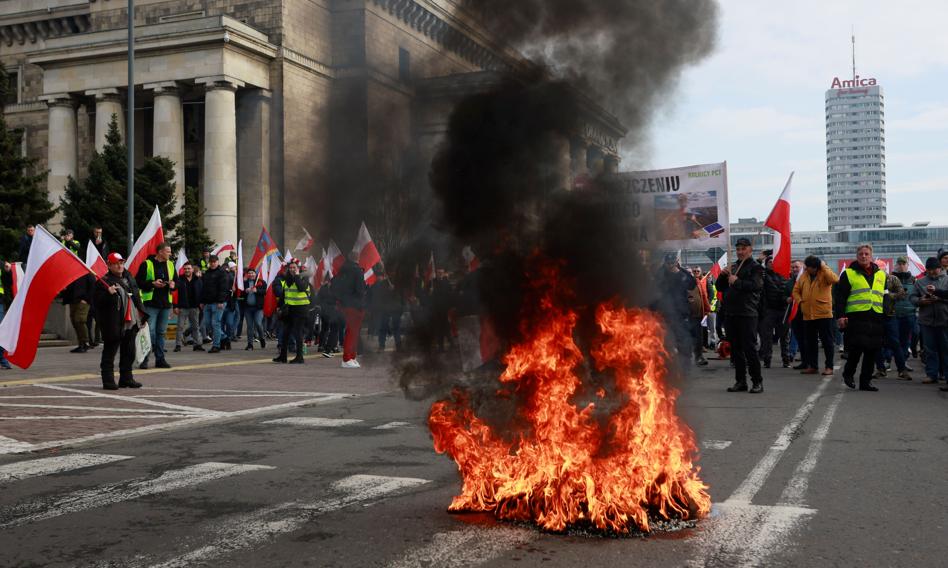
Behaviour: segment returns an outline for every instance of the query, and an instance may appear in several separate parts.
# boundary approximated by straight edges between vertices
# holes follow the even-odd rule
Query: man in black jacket
[[[344,318],[338,308],[338,302],[331,290],[330,281],[326,280],[322,285],[317,293],[316,300],[320,309],[321,326],[319,344],[323,357],[331,358],[337,350],[340,330],[344,323]]]
[[[142,322],[147,322],[148,316],[145,312],[135,280],[124,268],[124,259],[118,253],[113,253],[108,256],[107,262],[109,270],[102,282],[95,285],[93,297],[102,330],[104,344],[100,366],[104,390],[115,390],[119,388],[138,388],[142,385],[134,380],[132,370],[135,357],[135,337]],[[120,378],[117,385],[114,379],[114,361],[117,351],[119,355],[119,364]]]
[[[29,224],[26,228],[25,234],[21,236],[18,253],[18,259],[22,264],[25,270],[29,252],[35,231],[35,225]]]
[[[771,368],[774,334],[779,338],[782,363],[784,368],[790,368],[789,344],[786,321],[789,306],[788,299],[792,294],[792,284],[788,295],[787,279],[773,271],[773,257],[768,255],[765,260],[765,270],[763,280],[762,313],[758,331],[760,340],[760,347],[759,354],[765,368]]]
[[[283,280],[275,290],[279,303],[283,326],[280,344],[280,353],[272,362],[287,363],[288,344],[292,338],[295,345],[296,357],[288,363],[299,364],[304,363],[303,351],[304,347],[304,341],[303,332],[305,324],[308,320],[310,307],[312,303],[312,290],[307,278],[301,275],[298,259],[290,259]]]
[[[203,336],[200,325],[200,317],[202,286],[202,280],[194,276],[194,270],[190,262],[186,262],[182,269],[182,274],[176,278],[177,300],[174,304],[174,313],[177,317],[177,327],[175,352],[179,352],[185,341],[185,328],[192,338],[194,351],[204,351],[202,344]],[[186,329],[184,323],[188,324]]]
[[[332,292],[339,301],[345,320],[345,334],[343,342],[343,368],[360,368],[357,358],[358,343],[364,312],[364,300],[366,289],[363,270],[357,263],[359,253],[351,252],[346,262],[332,281]]]
[[[136,282],[140,290],[142,300],[146,311],[149,315],[152,349],[155,356],[155,368],[171,368],[165,359],[164,340],[167,328],[167,324],[172,308],[172,294],[175,287],[175,276],[174,263],[170,260],[171,254],[171,246],[166,243],[160,243],[157,247],[156,254],[141,264],[136,275]],[[143,369],[148,369],[148,356],[139,367]]]
[[[209,322],[212,330],[213,343],[209,353],[220,353],[222,334],[221,321],[226,302],[230,293],[230,277],[220,265],[217,255],[210,255],[208,261],[208,268],[202,279],[202,287],[201,302],[204,306],[204,321]]]
[[[725,309],[727,337],[731,344],[736,380],[734,386],[728,388],[729,392],[749,391],[746,379],[749,370],[752,383],[751,393],[763,393],[761,367],[756,348],[759,308],[763,286],[763,267],[752,258],[753,251],[750,239],[740,238],[736,241],[737,264],[723,270],[716,283],[718,290],[723,292],[726,298]]]
[[[69,304],[70,320],[77,336],[78,346],[69,352],[74,353],[86,353],[90,347],[90,340],[88,332],[87,321],[90,305],[92,301],[93,288],[96,280],[93,275],[88,274],[69,284],[62,294],[64,304]]]
[[[656,277],[656,289],[660,291],[657,307],[664,317],[674,338],[680,360],[683,367],[689,362],[695,352],[689,298],[689,292],[696,289],[697,282],[691,272],[681,267],[676,253],[664,254],[662,267],[658,271]]]

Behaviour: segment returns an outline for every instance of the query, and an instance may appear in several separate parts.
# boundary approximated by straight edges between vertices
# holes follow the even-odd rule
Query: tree
[[[186,187],[184,197],[184,205],[181,226],[176,235],[183,241],[189,259],[200,258],[204,249],[214,244],[203,224],[203,210],[200,205],[197,188],[193,187]],[[179,250],[176,246],[175,251]]]
[[[3,104],[6,99],[8,80],[1,66],[0,69],[0,258],[13,260],[17,254],[19,241],[27,224],[44,224],[56,214],[55,206],[49,201],[46,186],[47,172],[37,172],[37,159],[22,156],[23,131],[19,129],[8,129],[3,112]]]
[[[70,178],[61,203],[64,227],[72,229],[80,236],[88,236],[97,224],[103,228],[104,237],[111,245],[111,249],[123,254],[127,252],[127,150],[118,131],[117,118],[113,115],[106,138],[106,143],[101,152],[94,152],[88,168],[88,176],[81,181]],[[165,157],[147,157],[141,167],[135,170],[135,211],[134,218],[136,234],[147,225],[156,204],[161,215],[163,229],[167,239],[174,246],[182,240],[175,234],[183,215],[175,213],[176,205],[173,163]]]

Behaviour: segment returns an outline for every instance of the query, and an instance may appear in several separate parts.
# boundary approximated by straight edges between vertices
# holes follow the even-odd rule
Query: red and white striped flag
[[[238,290],[243,291],[245,290],[244,281],[244,268],[242,246],[242,239],[238,241],[237,252],[237,269],[235,275],[235,285]]]
[[[22,262],[16,262],[12,264],[11,273],[12,287],[12,295],[15,297],[23,280],[24,276],[24,272],[22,266]]]
[[[331,279],[332,275],[331,267],[331,263],[328,258],[326,249],[322,249],[320,259],[316,267],[313,277],[313,281],[314,287],[318,290],[326,280]]]
[[[225,253],[231,252],[236,250],[235,246],[231,241],[226,241],[218,245],[213,249],[212,248],[211,254],[221,257]]]
[[[473,251],[470,246],[465,246],[462,250],[462,256],[466,262],[468,271],[472,272],[479,267],[479,260],[476,255]]]
[[[339,248],[333,240],[330,240],[329,246],[327,250],[327,259],[329,264],[329,268],[331,272],[330,276],[337,274],[344,264],[346,259]]]
[[[317,265],[317,261],[312,256],[308,256],[304,263],[304,269],[308,274],[310,278],[310,282],[313,287],[316,288]]]
[[[725,253],[711,266],[710,271],[711,274],[714,279],[718,278],[727,265],[727,253]]]
[[[188,259],[186,255],[186,251],[184,246],[182,246],[177,255],[175,265],[175,271],[177,275],[182,275],[183,271],[183,267],[188,263]]]
[[[423,276],[425,285],[430,285],[434,278],[436,273],[436,269],[434,255],[432,250]]]
[[[91,240],[87,242],[87,248],[85,256],[85,265],[99,277],[103,277],[108,271],[108,266]]]
[[[793,177],[792,171],[784,188],[773,209],[763,225],[774,230],[773,271],[785,278],[789,278],[791,271],[791,227],[790,220],[791,198],[791,184]]]
[[[0,343],[7,351],[6,357],[12,363],[23,369],[29,368],[34,361],[39,341],[49,308],[58,293],[74,281],[88,274],[89,270],[77,256],[71,252],[42,226],[37,226],[27,260],[27,270],[10,307],[0,325]]]
[[[273,286],[273,283],[282,270],[282,263],[277,255],[272,255],[267,263],[266,259],[265,262],[268,266],[267,269],[266,290],[264,298],[263,312],[266,317],[272,316],[275,312],[278,304]]]
[[[359,232],[352,252],[358,253],[359,259],[358,263],[364,274],[364,280],[370,286],[374,284],[377,279],[372,268],[382,260],[380,255],[370,235],[364,222],[360,226]]]
[[[906,245],[906,254],[909,261],[909,268],[912,275],[918,277],[926,272],[925,265],[915,251],[908,245]]]
[[[304,233],[304,235],[298,242],[295,248],[295,250],[306,252],[314,245],[314,240],[305,228],[306,227],[301,227]]]
[[[136,241],[125,263],[125,267],[133,276],[136,275],[139,267],[147,258],[153,255],[157,252],[157,247],[160,243],[164,242],[164,238],[159,209],[157,205],[147,225]]]

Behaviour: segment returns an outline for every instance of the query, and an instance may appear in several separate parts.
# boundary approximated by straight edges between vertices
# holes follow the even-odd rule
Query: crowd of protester
[[[766,250],[755,256],[751,241],[742,237],[736,241],[736,261],[716,275],[704,274],[700,268],[682,268],[677,254],[664,255],[662,266],[655,272],[655,288],[660,295],[654,307],[664,315],[682,364],[708,365],[704,352],[717,351],[720,359],[728,359],[735,372],[735,382],[728,392],[763,392],[763,372],[779,360],[784,368],[792,368],[809,375],[834,376],[837,356],[844,361],[840,375],[847,386],[865,391],[878,391],[872,380],[890,376],[907,381],[912,380],[912,361],[919,358],[926,385],[944,382],[948,368],[948,250],[926,260],[924,274],[916,278],[909,269],[909,259],[899,257],[891,274],[874,258],[871,244],[863,244],[856,249],[856,259],[838,275],[817,255],[792,261],[789,279],[774,271],[772,251]]]

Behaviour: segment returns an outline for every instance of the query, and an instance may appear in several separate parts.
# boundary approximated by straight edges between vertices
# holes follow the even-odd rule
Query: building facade
[[[498,73],[515,73],[529,65],[519,54],[488,34],[475,17],[452,0],[137,0],[135,19],[136,52],[135,109],[126,109],[126,2],[118,0],[17,0],[0,3],[0,59],[16,88],[4,108],[9,126],[25,129],[25,151],[47,168],[50,199],[57,205],[69,176],[82,178],[94,149],[102,148],[110,120],[116,116],[123,136],[129,121],[134,121],[136,162],[156,154],[173,160],[179,203],[185,186],[199,187],[207,230],[215,241],[254,243],[263,224],[281,244],[295,239],[306,225],[317,239],[331,236],[317,215],[335,195],[353,195],[346,172],[369,173],[382,179],[404,172],[407,161],[424,166],[437,148],[454,100],[490,86]],[[625,133],[615,119],[591,103],[579,129],[564,145],[565,170],[579,176],[589,168],[617,162],[617,141]],[[349,244],[355,236],[359,219],[371,216],[364,198],[347,205]]]
[[[884,98],[882,89],[874,79],[864,79],[856,75],[853,80],[834,79],[831,89],[825,91],[826,148],[826,163],[828,210],[828,226],[830,231],[877,227],[886,222],[885,137]]]

